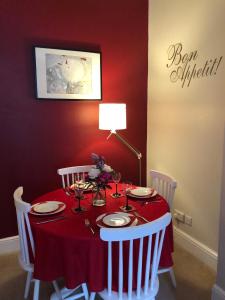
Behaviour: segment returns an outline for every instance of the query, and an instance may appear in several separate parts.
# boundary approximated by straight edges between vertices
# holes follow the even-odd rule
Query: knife
[[[63,216],[60,217],[56,218],[42,221],[37,222],[34,224],[42,224],[51,222],[64,219],[66,218]]]

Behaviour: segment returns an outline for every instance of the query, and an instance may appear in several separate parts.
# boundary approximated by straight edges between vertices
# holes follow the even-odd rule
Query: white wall
[[[222,190],[221,193],[220,212],[219,241],[218,259],[217,276],[215,285],[213,286],[212,293],[212,300],[225,300],[225,248],[225,234],[224,236],[225,228],[225,184],[223,184]],[[222,182],[224,183],[225,181],[225,142],[224,144],[224,150],[223,159],[224,157],[223,164],[223,175]]]
[[[147,169],[157,169],[172,175],[179,182],[175,197],[174,207],[193,217],[193,226],[179,225],[180,229],[211,249],[217,251],[218,239],[218,225],[220,196],[222,181],[223,146],[224,140],[225,102],[225,36],[224,32],[225,24],[224,12],[225,8],[225,0],[150,0],[149,9],[149,65],[148,100],[148,146]],[[197,51],[197,57],[189,62],[191,69],[196,64],[197,69],[201,68],[197,78],[191,80],[189,88],[185,82],[183,89],[181,79],[171,83],[170,76],[171,72],[179,67],[183,67],[182,63],[168,67],[168,51],[169,46],[178,43],[182,43],[182,54]],[[211,67],[216,58],[215,67],[222,55],[224,55],[217,70],[213,68],[211,76],[208,69],[207,76],[201,76],[206,60]]]

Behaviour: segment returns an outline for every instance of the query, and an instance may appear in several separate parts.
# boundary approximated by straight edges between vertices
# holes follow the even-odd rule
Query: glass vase
[[[106,205],[106,190],[98,187],[95,187],[93,190],[93,198],[92,203],[93,201],[93,206],[102,206]]]

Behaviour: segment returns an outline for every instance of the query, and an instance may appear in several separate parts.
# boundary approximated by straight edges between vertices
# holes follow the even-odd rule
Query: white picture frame
[[[76,51],[72,50],[67,50],[48,48],[34,47],[36,74],[36,97],[39,99],[84,100],[102,100],[101,83],[101,53],[99,52]]]

